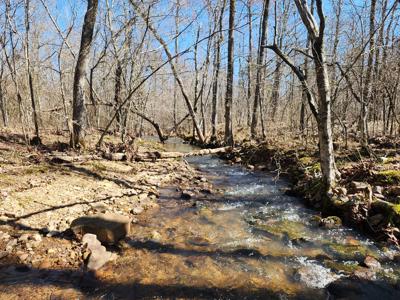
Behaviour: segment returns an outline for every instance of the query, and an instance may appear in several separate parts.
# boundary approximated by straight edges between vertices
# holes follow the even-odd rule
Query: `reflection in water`
[[[386,255],[367,239],[347,228],[323,229],[312,224],[311,219],[316,212],[305,208],[299,199],[286,196],[280,191],[286,184],[281,181],[275,182],[272,176],[246,170],[239,166],[231,166],[214,157],[196,157],[188,159],[190,163],[206,172],[216,186],[224,188],[225,194],[221,196],[210,195],[205,199],[180,200],[178,193],[173,190],[163,190],[160,200],[160,209],[142,223],[134,226],[134,236],[127,246],[124,254],[112,268],[112,274],[109,279],[128,284],[133,282],[159,287],[158,296],[171,296],[168,289],[172,286],[176,288],[173,297],[194,298],[278,298],[326,299],[328,293],[326,288],[330,283],[335,282],[329,293],[340,295],[343,289],[359,288],[368,292],[372,283],[358,281],[349,287],[349,275],[357,269],[362,269],[359,265],[367,254],[387,262]],[[399,277],[399,266],[388,263],[374,276],[378,279],[394,284]],[[388,299],[397,297],[396,291],[391,285],[373,284],[371,290],[381,289]],[[118,296],[134,295],[132,289],[124,289]],[[359,295],[364,299],[369,297],[361,291]],[[180,146],[171,146],[175,152]]]

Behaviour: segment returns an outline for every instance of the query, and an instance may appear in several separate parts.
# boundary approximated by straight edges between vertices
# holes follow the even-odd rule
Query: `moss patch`
[[[377,176],[377,180],[382,183],[385,184],[393,185],[394,184],[400,184],[400,170],[386,170],[378,172]]]

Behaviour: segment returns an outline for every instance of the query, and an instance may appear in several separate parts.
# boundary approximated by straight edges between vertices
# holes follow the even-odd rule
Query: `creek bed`
[[[330,229],[318,227],[314,220],[317,212],[306,208],[300,199],[287,196],[283,192],[287,187],[287,183],[264,172],[250,171],[238,165],[230,165],[213,156],[187,158],[191,165],[201,170],[220,192],[211,194],[204,193],[187,200],[180,199],[180,192],[172,188],[162,189],[159,201],[160,208],[146,216],[146,220],[133,226],[134,236],[127,244],[124,254],[112,268],[111,281],[118,282],[118,288],[107,289],[110,296],[132,298],[172,298],[267,299],[334,299],[338,298],[359,299],[400,299],[399,283],[400,266],[390,259],[397,254],[394,249],[380,248],[370,240],[351,229],[344,227]],[[373,271],[361,265],[367,255],[381,261],[381,268]],[[192,151],[191,147],[174,140],[166,145],[167,151]]]

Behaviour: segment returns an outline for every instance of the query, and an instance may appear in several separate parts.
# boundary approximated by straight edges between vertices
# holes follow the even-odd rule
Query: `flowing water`
[[[282,180],[277,180],[270,174],[252,171],[236,165],[232,166],[213,156],[191,157],[188,162],[205,173],[207,177],[221,193],[201,195],[189,200],[180,200],[180,193],[173,189],[163,189],[159,200],[160,208],[133,227],[134,237],[127,244],[123,254],[109,272],[104,275],[108,282],[116,284],[107,287],[107,295],[117,298],[157,298],[272,299],[378,299],[400,299],[398,280],[400,276],[400,267],[387,258],[395,254],[394,250],[378,248],[373,242],[346,227],[331,229],[320,228],[312,221],[317,212],[306,208],[300,199],[287,196],[282,192],[288,185]],[[375,257],[383,264],[375,274],[359,265],[367,255]],[[168,151],[191,151],[190,146],[172,142],[166,146]],[[356,271],[374,280],[353,279],[350,275]]]

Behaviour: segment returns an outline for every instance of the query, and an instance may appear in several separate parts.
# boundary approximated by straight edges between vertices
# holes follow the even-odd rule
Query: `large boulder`
[[[97,239],[103,243],[110,244],[114,244],[120,240],[126,237],[130,232],[130,227],[131,219],[128,217],[116,214],[110,213],[102,213],[93,215],[80,217],[76,219],[72,222],[70,227],[74,233],[78,238],[81,237],[87,233],[95,234],[97,237]]]

